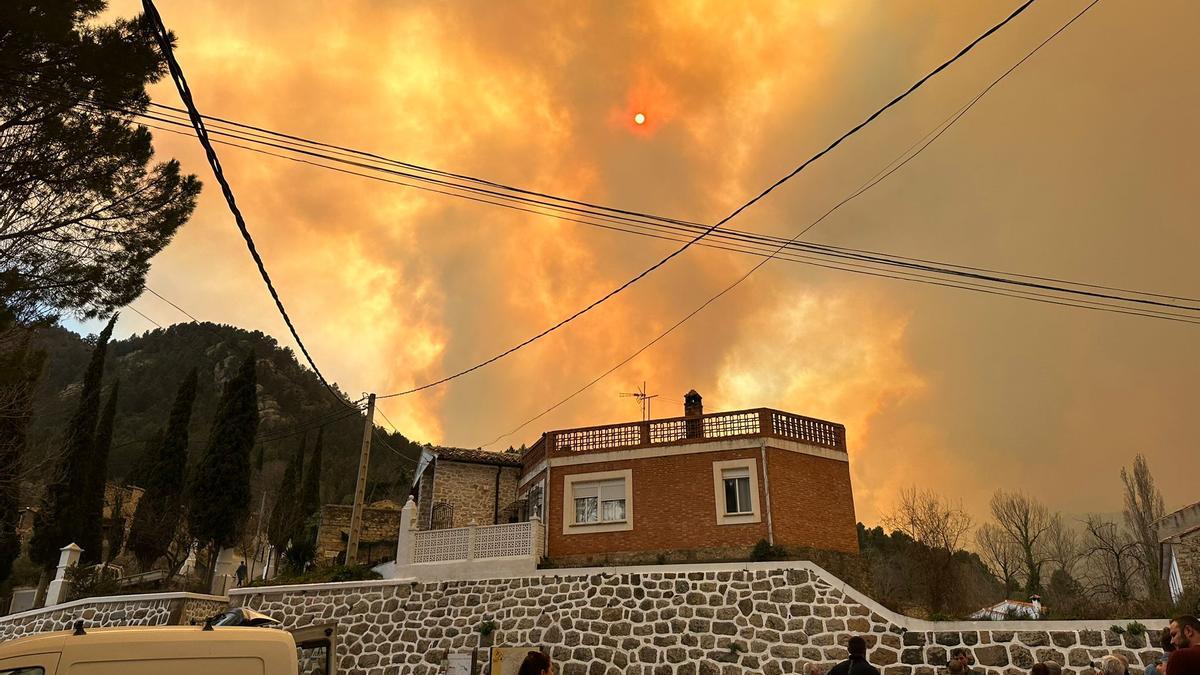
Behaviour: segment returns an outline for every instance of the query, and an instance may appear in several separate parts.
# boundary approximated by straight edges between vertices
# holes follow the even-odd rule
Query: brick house
[[[788,550],[817,549],[848,553],[858,553],[855,516],[843,425],[764,408],[704,415],[701,396],[692,390],[685,397],[685,415],[681,417],[546,432],[521,458],[517,495],[527,501],[528,515],[537,514],[546,524],[546,557],[553,566],[575,566],[745,559],[760,540]]]
[[[1193,593],[1200,589],[1200,501],[1165,516],[1154,523],[1162,554],[1163,567],[1161,576],[1166,582],[1173,601],[1178,603],[1185,593]]]
[[[517,484],[522,466],[519,455],[458,448],[432,447],[424,450],[417,470],[417,528],[422,530],[443,529],[473,525],[490,525],[525,520],[526,516],[523,506],[517,499]]]

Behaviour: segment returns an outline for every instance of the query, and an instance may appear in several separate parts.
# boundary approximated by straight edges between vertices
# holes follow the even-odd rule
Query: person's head
[[[867,650],[866,640],[860,636],[852,636],[847,643],[847,650],[850,656],[855,656],[865,658]]]
[[[806,662],[802,667],[800,671],[801,675],[824,675],[821,666],[814,662]]]
[[[529,651],[518,672],[518,675],[553,675],[551,663],[549,656],[537,651]]]
[[[1055,661],[1046,661],[1043,662],[1046,667],[1048,671],[1048,675],[1061,675],[1062,669],[1062,665]]]
[[[1046,664],[1040,662],[1033,665],[1031,669],[1031,675],[1049,675],[1049,670]]]
[[[1173,651],[1175,647],[1172,641],[1172,636],[1171,629],[1169,626],[1163,628],[1161,632],[1159,646],[1165,653],[1169,653]]]
[[[1093,664],[1099,675],[1125,675],[1127,667],[1123,660],[1115,656],[1110,655],[1102,657],[1098,662]]]
[[[1176,648],[1184,648],[1192,646],[1200,646],[1200,621],[1194,615],[1184,615],[1178,617],[1171,621],[1169,628],[1171,635],[1171,640]]]
[[[966,675],[966,666],[961,660],[953,659],[949,659],[947,666],[948,675]]]
[[[960,647],[951,650],[949,659],[952,663],[956,661],[962,664],[964,672],[968,671],[971,663],[971,656],[969,650]]]

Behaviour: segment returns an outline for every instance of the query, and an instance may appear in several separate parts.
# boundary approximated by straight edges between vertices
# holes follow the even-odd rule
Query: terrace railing
[[[550,454],[580,453],[619,449],[627,449],[732,438],[766,436],[794,441],[844,452],[846,448],[844,425],[765,408],[711,414],[580,428],[548,432],[528,451],[527,456]]]

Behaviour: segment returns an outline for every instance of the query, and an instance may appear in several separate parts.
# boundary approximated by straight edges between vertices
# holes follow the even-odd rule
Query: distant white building
[[[969,617],[973,620],[990,620],[995,621],[1017,619],[1037,620],[1041,618],[1042,608],[1039,596],[1033,595],[1030,602],[1011,600],[1005,600],[988,607],[982,608]]]

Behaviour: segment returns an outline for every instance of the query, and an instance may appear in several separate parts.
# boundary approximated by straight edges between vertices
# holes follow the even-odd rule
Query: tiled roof
[[[437,447],[431,450],[440,460],[501,466],[521,467],[520,454],[485,451],[480,449],[473,449]]]

